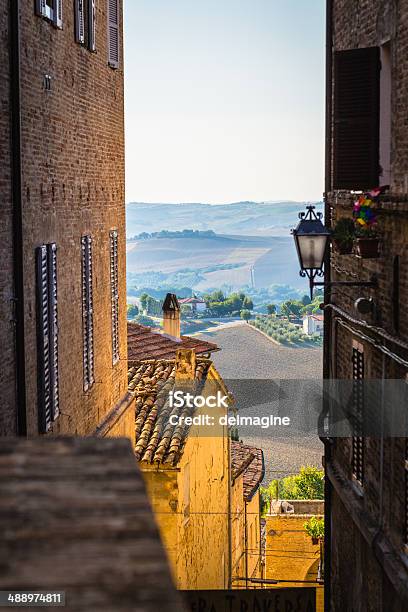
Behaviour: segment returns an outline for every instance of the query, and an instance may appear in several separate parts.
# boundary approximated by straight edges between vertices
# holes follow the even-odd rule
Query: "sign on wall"
[[[301,588],[258,589],[193,591],[183,591],[187,604],[187,612],[316,612],[316,588]]]

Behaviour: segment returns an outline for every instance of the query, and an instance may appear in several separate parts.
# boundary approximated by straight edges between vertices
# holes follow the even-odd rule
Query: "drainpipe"
[[[332,190],[332,78],[333,44],[333,0],[326,0],[326,90],[325,95],[326,99],[325,106],[326,110],[325,125],[325,192],[324,197],[325,217],[326,225],[330,219],[330,209],[328,195]],[[324,582],[324,612],[330,612],[331,602],[331,523],[332,485],[327,475],[326,467],[331,457],[331,441],[327,438],[324,442],[325,450],[325,518],[325,527],[324,550],[325,561]],[[331,321],[332,315],[327,316],[325,310],[324,332],[323,378],[327,379],[332,375],[330,366],[332,346],[332,326]],[[331,277],[330,270],[330,250],[327,249],[325,261],[325,281],[330,281]],[[331,303],[331,294],[330,287],[326,287],[324,293],[324,304]],[[325,412],[327,407],[323,406]]]
[[[13,253],[14,311],[16,387],[17,418],[16,429],[19,436],[27,436],[26,409],[25,360],[24,307],[23,251],[22,208],[22,174],[21,151],[21,116],[20,83],[20,4],[19,0],[10,0],[9,5],[10,68],[11,145],[12,151],[12,191],[13,213]]]

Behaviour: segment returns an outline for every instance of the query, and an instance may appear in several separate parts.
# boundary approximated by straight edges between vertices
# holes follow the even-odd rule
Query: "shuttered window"
[[[62,0],[35,0],[35,4],[36,14],[45,18],[49,20],[57,27],[61,29],[62,27]]]
[[[119,68],[119,7],[118,0],[108,0],[108,63],[113,68]]]
[[[334,130],[333,153],[333,189],[357,190],[373,188],[379,184],[379,103],[380,81],[380,57],[379,48],[374,48],[357,49],[334,52]]]
[[[52,423],[59,415],[59,390],[58,367],[58,319],[57,296],[57,249],[55,243],[38,247],[36,254],[36,262],[37,274],[36,278],[37,288],[37,332],[38,354],[38,411],[39,433],[47,433],[51,428]]]
[[[82,259],[82,306],[83,328],[83,385],[85,391],[89,390],[92,386],[94,382],[94,348],[93,325],[93,283],[92,250],[92,240],[91,236],[87,235],[82,237],[81,241]]]
[[[361,348],[353,347],[352,359],[353,377],[353,434],[352,441],[352,472],[357,481],[363,485],[364,473],[364,442],[363,429],[364,407],[364,354]]]
[[[92,52],[96,51],[96,0],[74,0],[75,14],[75,41],[87,47]]]
[[[112,361],[114,366],[119,360],[119,305],[118,282],[118,234],[116,230],[110,231],[110,277],[111,299],[111,315],[112,337]]]
[[[96,50],[96,0],[88,0],[88,42],[87,46],[90,51],[95,52]]]
[[[74,0],[75,14],[75,36],[76,42],[81,44],[85,44],[85,23],[84,2],[87,0]]]

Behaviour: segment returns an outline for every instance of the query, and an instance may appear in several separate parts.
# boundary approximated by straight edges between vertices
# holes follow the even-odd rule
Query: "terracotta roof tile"
[[[137,361],[143,361],[149,359],[174,359],[177,349],[181,348],[186,349],[194,349],[197,355],[210,353],[219,350],[217,345],[200,339],[181,335],[180,341],[162,333],[157,329],[153,330],[152,328],[135,323],[129,323],[127,328],[128,332],[128,359],[130,363]]]
[[[241,442],[231,441],[231,470],[233,482],[243,473],[243,479],[244,497],[246,501],[250,501],[258,488],[265,475],[264,460],[262,449],[245,445]]]
[[[156,462],[172,465],[176,465],[182,454],[187,436],[190,428],[184,425],[171,425],[168,418],[173,414],[188,416],[193,415],[194,409],[183,406],[179,408],[169,406],[168,401],[169,391],[175,386],[175,361],[159,359],[135,362],[128,372],[128,383],[129,391],[135,395],[136,401],[135,429],[136,437],[135,453],[138,460],[151,463]],[[197,358],[196,381],[204,381],[212,363],[209,359]]]

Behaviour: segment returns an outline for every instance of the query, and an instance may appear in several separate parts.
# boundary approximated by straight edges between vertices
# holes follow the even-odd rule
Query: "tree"
[[[135,322],[139,323],[139,324],[151,327],[153,327],[156,325],[155,324],[154,320],[147,316],[139,314],[135,319]]]
[[[128,319],[132,319],[138,315],[139,314],[139,310],[136,304],[128,304],[127,307],[127,317]]]
[[[251,312],[248,310],[247,309],[243,309],[242,311],[241,309],[240,315],[243,320],[248,321],[251,317]]]
[[[143,293],[140,297],[140,304],[143,310],[147,310],[147,306],[148,300],[150,296],[146,293]]]
[[[273,480],[268,488],[272,497],[283,499],[324,499],[324,472],[313,466],[303,466],[300,470],[299,474],[286,477],[279,481]]]
[[[290,315],[300,316],[301,313],[303,308],[303,303],[298,300],[286,300],[281,306],[281,313],[285,315],[288,319]]]
[[[308,295],[304,295],[301,300],[302,304],[305,306],[311,303],[311,299]]]
[[[243,300],[242,305],[245,309],[252,310],[254,305],[253,306],[253,302],[251,298],[247,296],[245,296]]]
[[[267,311],[269,315],[277,314],[276,313],[277,308],[275,304],[271,303],[267,305]]]

